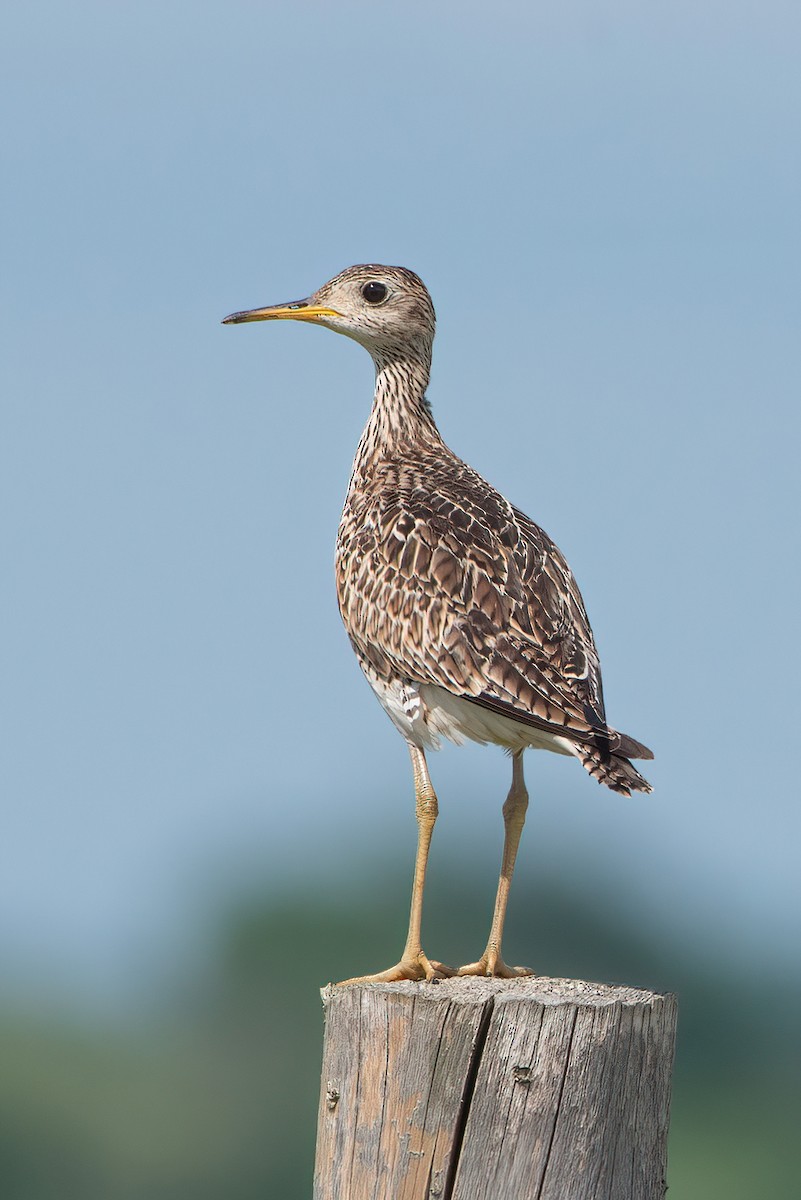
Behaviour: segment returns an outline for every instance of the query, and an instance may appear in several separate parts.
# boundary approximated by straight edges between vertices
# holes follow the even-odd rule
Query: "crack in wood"
[[[466,1074],[465,1083],[454,1130],[454,1136],[448,1170],[442,1195],[442,1200],[451,1200],[456,1179],[466,1127],[474,1094],[479,1068],[486,1043],[494,1004],[494,1000],[491,996],[485,1003]]]

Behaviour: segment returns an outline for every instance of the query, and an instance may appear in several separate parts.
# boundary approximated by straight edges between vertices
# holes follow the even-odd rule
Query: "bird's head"
[[[367,349],[377,363],[392,359],[409,358],[430,362],[431,350],[435,329],[435,312],[429,293],[417,275],[405,268],[369,264],[350,267],[322,286],[307,299],[234,313],[223,319],[225,324],[281,319],[291,319],[319,324],[354,339]]]

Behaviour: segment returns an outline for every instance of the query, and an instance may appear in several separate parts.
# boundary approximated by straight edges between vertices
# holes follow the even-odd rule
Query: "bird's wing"
[[[383,477],[357,503],[347,523],[347,539],[340,542],[338,583],[341,613],[355,648],[381,677],[399,676],[421,683],[434,683],[459,696],[529,724],[579,741],[598,743],[605,752],[620,750],[617,734],[606,726],[599,661],[582,597],[564,557],[546,534],[457,458],[438,462],[428,454],[425,460],[386,464]]]

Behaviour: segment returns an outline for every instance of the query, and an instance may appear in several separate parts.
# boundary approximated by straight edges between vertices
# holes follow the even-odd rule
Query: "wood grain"
[[[537,978],[508,981],[467,978],[432,984],[401,983],[324,989],[326,1023],[314,1190],[315,1200],[550,1200],[660,1200],[664,1196],[669,1099],[676,1017],[675,998],[630,988]]]

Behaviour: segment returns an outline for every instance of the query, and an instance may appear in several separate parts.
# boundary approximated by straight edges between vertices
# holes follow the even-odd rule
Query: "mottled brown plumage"
[[[436,816],[436,800],[428,778],[423,751],[444,737],[496,742],[514,753],[514,780],[505,811],[507,843],[493,929],[485,956],[467,969],[510,974],[499,954],[507,890],[527,801],[522,772],[522,752],[529,746],[575,755],[595,778],[623,794],[651,788],[628,759],[653,757],[646,747],[607,725],[598,655],[582,598],[565,558],[545,533],[460,459],[442,441],[426,398],[435,325],[434,308],[419,277],[403,268],[370,265],[349,268],[304,302],[233,315],[229,321],[291,317],[323,324],[356,339],[371,352],[377,369],[373,408],[357,452],[338,535],[336,563],[337,594],[344,624],[364,673],[411,748],[419,810],[423,795]],[[404,958],[380,978],[432,976],[446,971],[423,956],[414,908]],[[418,851],[415,901],[421,903],[427,845]]]
[[[426,444],[397,449],[391,458],[358,457],[339,533],[337,553],[337,588],[341,614],[360,662],[381,680],[435,685],[528,726],[574,740],[587,769],[617,791],[648,787],[625,757],[651,757],[641,745],[606,725],[599,662],[583,601],[565,559],[549,538],[428,432]]]

